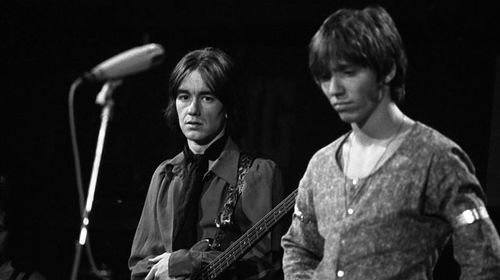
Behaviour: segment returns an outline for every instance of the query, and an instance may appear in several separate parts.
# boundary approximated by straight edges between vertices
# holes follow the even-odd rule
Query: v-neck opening
[[[347,140],[352,133],[352,130],[345,135],[337,149],[336,154],[336,163],[338,168],[342,174],[345,180],[349,181],[351,185],[352,184],[358,187],[367,180],[374,175],[384,168],[404,147],[407,142],[408,136],[415,134],[416,129],[419,125],[419,121],[414,121],[409,131],[403,137],[399,145],[386,160],[382,162],[379,166],[375,166],[375,169],[370,172],[370,173],[363,177],[353,178],[348,177],[345,171],[345,163],[343,159],[342,151],[343,147],[346,143]],[[355,180],[359,181],[355,184],[353,184],[354,179]]]

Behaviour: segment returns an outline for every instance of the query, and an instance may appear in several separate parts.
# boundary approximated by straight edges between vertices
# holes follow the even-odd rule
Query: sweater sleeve
[[[312,189],[313,173],[311,163],[300,182],[291,225],[286,234],[282,237],[281,244],[284,250],[283,263],[283,268],[285,279],[312,279],[314,271],[323,257],[324,238],[319,234],[316,217],[314,209],[314,205]]]
[[[439,213],[449,224],[453,232],[452,236],[454,255],[461,268],[461,279],[500,279],[500,241],[498,233],[487,212],[484,201],[484,195],[481,187],[474,174],[474,167],[465,153],[459,147],[454,147],[447,150],[435,153],[432,159],[428,183],[429,189],[428,195]]]

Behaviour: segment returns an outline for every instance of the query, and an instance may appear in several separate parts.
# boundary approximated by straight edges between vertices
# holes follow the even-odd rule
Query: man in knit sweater
[[[432,271],[443,247],[451,237],[453,241],[455,258],[461,267],[461,279],[500,279],[500,239],[484,205],[483,191],[475,175],[474,167],[466,154],[458,145],[435,130],[405,115],[397,106],[405,94],[406,57],[400,36],[389,14],[382,7],[374,6],[359,10],[342,9],[329,16],[311,40],[309,62],[313,78],[342,120],[351,125],[351,130],[317,152],[312,158],[300,183],[291,227],[281,240],[284,251],[283,266],[285,279],[432,279]]]

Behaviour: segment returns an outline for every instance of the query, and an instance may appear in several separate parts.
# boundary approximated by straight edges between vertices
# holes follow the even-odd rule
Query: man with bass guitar
[[[186,141],[182,151],[174,157],[161,163],[153,174],[141,217],[135,235],[129,260],[131,279],[194,279],[215,258],[261,219],[283,198],[280,168],[271,160],[253,157],[241,151],[231,136],[234,131],[237,114],[238,96],[236,69],[230,57],[219,49],[205,48],[189,52],[178,63],[171,74],[169,82],[169,101],[165,114],[170,127],[182,133]],[[276,227],[272,232],[266,235],[216,279],[278,279],[282,277],[280,239],[283,233],[283,227]],[[244,240],[241,245],[248,244]]]

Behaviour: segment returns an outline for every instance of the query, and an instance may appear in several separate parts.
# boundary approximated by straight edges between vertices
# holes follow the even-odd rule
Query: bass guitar
[[[266,234],[291,210],[293,209],[298,190],[296,189],[277,205],[260,220],[235,241],[229,245],[227,249],[217,256],[209,263],[203,266],[201,270],[198,274],[192,275],[191,279],[196,280],[215,279],[235,262],[241,258],[246,253]]]

